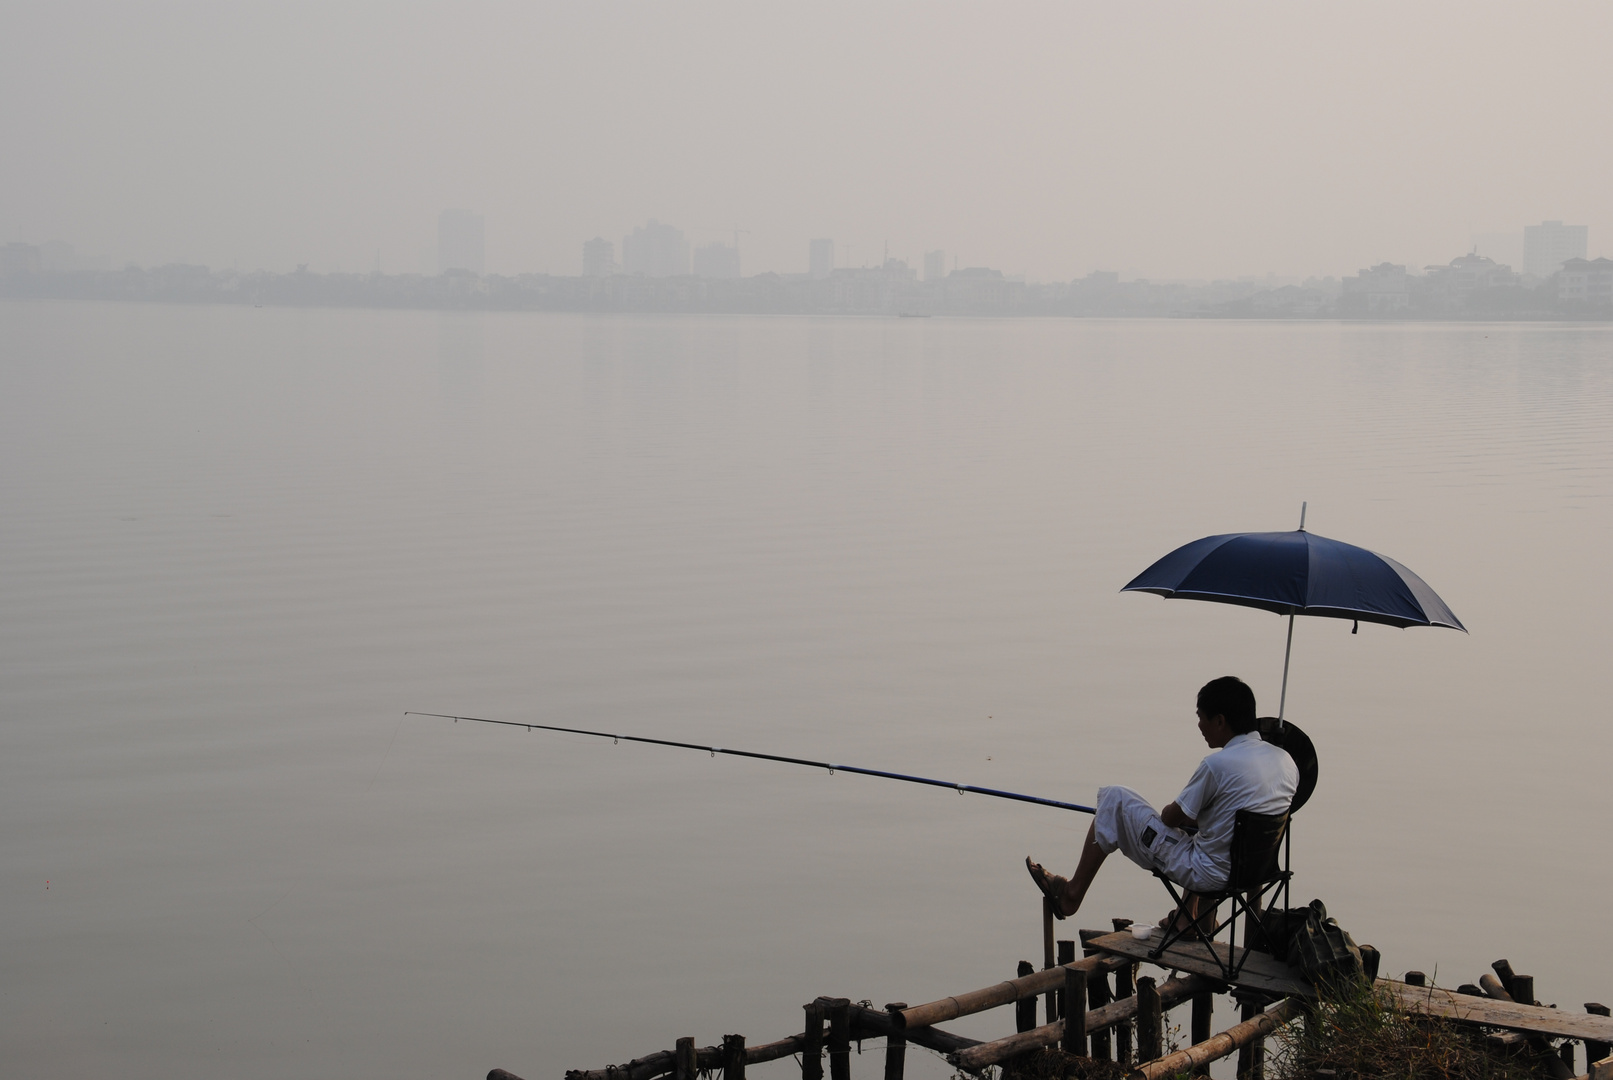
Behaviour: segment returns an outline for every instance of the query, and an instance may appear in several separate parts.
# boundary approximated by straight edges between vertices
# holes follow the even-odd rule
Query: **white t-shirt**
[[[1199,829],[1191,844],[1191,860],[1197,879],[1224,882],[1231,873],[1230,850],[1236,812],[1245,809],[1264,814],[1275,814],[1287,811],[1299,784],[1299,771],[1291,756],[1279,747],[1264,741],[1257,731],[1236,735],[1223,747],[1206,756],[1175,801],[1183,813],[1196,821]]]

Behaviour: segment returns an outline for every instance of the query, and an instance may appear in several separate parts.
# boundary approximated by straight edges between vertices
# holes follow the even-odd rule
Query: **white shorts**
[[[1216,891],[1220,884],[1198,881],[1193,867],[1193,838],[1183,831],[1164,824],[1157,811],[1134,790],[1121,786],[1105,786],[1098,790],[1093,834],[1100,849],[1107,854],[1118,849],[1131,861],[1148,870],[1158,870],[1175,883],[1198,892]]]

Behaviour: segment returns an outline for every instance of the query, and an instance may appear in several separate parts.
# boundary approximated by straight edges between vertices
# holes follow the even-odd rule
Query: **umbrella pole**
[[[1285,714],[1286,690],[1291,652],[1295,613],[1291,611],[1287,636],[1278,718],[1280,727]]]

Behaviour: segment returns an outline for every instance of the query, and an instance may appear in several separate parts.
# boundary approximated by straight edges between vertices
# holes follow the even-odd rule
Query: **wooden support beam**
[[[951,1054],[979,1045],[980,1041],[929,1027],[906,1029],[895,1023],[896,1011],[880,1011],[851,1004],[849,1011],[853,1038],[883,1037],[887,1038],[900,1034],[906,1042],[945,1054]]]
[[[1064,1029],[1060,1047],[1067,1053],[1083,1057],[1087,1055],[1087,972],[1065,966],[1065,984],[1062,996],[1062,1004],[1066,1011],[1063,1020]]]
[[[822,1055],[825,1015],[824,1007],[818,1000],[804,1006],[806,1022],[803,1038],[804,1043],[801,1058],[802,1080],[822,1080],[823,1074]]]
[[[830,999],[826,1009],[829,1026],[828,1048],[831,1080],[850,1080],[849,1060],[850,1042],[850,1031],[849,1000],[844,998]]]
[[[1019,1000],[1015,1005],[1016,1013],[1016,1031],[1021,1032],[1029,1031],[1036,1027],[1036,1003],[1034,997]],[[1022,978],[1032,975],[1035,969],[1029,961],[1019,961],[1016,977]]]
[[[1374,981],[1378,978],[1381,959],[1381,955],[1374,945],[1362,945],[1358,947],[1361,953],[1363,970],[1368,981]]]
[[[1087,989],[1087,1006],[1090,1011],[1095,1012],[1109,1005],[1112,999],[1108,973],[1093,972],[1088,976]],[[1090,1056],[1097,1060],[1107,1061],[1112,1060],[1112,1039],[1110,1027],[1093,1028],[1089,1021],[1087,1026],[1090,1043]]]
[[[745,1039],[743,1035],[736,1034],[723,1036],[723,1080],[745,1080],[746,1056]]]
[[[1613,1053],[1613,1046],[1606,1041],[1585,1040],[1587,1067],[1592,1063],[1599,1061]],[[1606,1017],[1610,1015],[1609,1007],[1597,1002],[1584,1003],[1585,1013]]]
[[[697,1080],[699,1069],[695,1041],[692,1037],[681,1037],[676,1040],[673,1072],[674,1080]]]
[[[1298,1012],[1299,1004],[1289,999],[1209,1039],[1188,1048],[1143,1064],[1128,1074],[1128,1080],[1163,1080],[1183,1072],[1196,1071],[1249,1045],[1260,1042],[1268,1035],[1279,1028]]]
[[[1253,1037],[1241,1041],[1237,1047],[1238,1059],[1236,1074],[1239,1080],[1264,1080],[1264,1033],[1260,1032]],[[1261,1004],[1249,996],[1241,1000],[1241,1026],[1255,1024],[1263,1014]],[[1250,1031],[1257,1030],[1251,1026]]]
[[[1586,1080],[1613,1080],[1613,1057],[1608,1057],[1590,1064]]]
[[[1163,1025],[1162,1002],[1153,977],[1143,976],[1136,981],[1138,1058],[1146,1063],[1158,1058],[1163,1054]]]
[[[1023,1053],[1060,1043],[1063,1033],[1063,1021],[993,1041],[980,1043],[949,1055],[949,1060],[966,1071],[977,1073]],[[1137,999],[1133,994],[1087,1013],[1086,1024],[1089,1037],[1095,1032],[1115,1028],[1122,1024],[1129,1026],[1136,1015]],[[1199,975],[1167,981],[1157,988],[1162,1004],[1166,1008],[1213,988],[1215,984]]]
[[[1044,896],[1042,913],[1043,925],[1043,934],[1044,970],[1055,968],[1054,913],[1051,899]],[[1045,1001],[1045,1021],[1050,1024],[1058,1018],[1057,1001],[1057,989],[1055,985],[1047,990]]]
[[[1070,940],[1057,940],[1056,961],[1057,965],[1062,967],[1074,962],[1075,958],[1075,942]],[[1056,1012],[1048,1017],[1049,1022],[1055,1019],[1063,1019],[1068,1013],[1068,1007],[1064,994],[1062,982],[1056,993]]]
[[[898,1022],[907,1029],[928,1026],[1057,990],[1063,984],[1064,976],[1062,969],[1056,966],[1030,975],[953,997],[945,998],[907,1009],[892,1015],[900,1018]],[[1127,958],[1107,955],[1076,960],[1073,965],[1085,971],[1116,971],[1131,964]]]
[[[1193,995],[1191,1009],[1191,1023],[1190,1038],[1193,1045],[1203,1044],[1211,1038],[1213,1017],[1214,995],[1208,992]],[[1195,1069],[1194,1074],[1208,1077],[1209,1073],[1207,1064]]]
[[[904,1031],[896,1027],[893,1022],[891,1031],[887,1036],[884,1076],[884,1080],[903,1080],[905,1061],[906,1040]],[[907,1007],[906,1002],[896,1002],[885,1005],[887,1013],[896,1012]]]
[[[1116,1047],[1116,1060],[1123,1065],[1130,1065],[1133,1060],[1132,1024],[1128,1021],[1116,1025],[1114,1032]],[[1118,1000],[1133,998],[1138,965],[1134,962],[1116,971],[1114,997]],[[1128,932],[1134,920],[1123,918],[1112,919],[1113,930],[1117,933]]]

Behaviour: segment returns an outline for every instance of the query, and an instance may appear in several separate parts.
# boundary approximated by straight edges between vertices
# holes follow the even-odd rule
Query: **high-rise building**
[[[654,277],[680,276],[689,274],[689,246],[682,231],[652,219],[645,225],[635,229],[622,241],[622,265],[625,273]]]
[[[945,254],[943,250],[937,250],[924,253],[924,280],[929,281],[938,280],[946,276],[946,267]]]
[[[1539,225],[1524,227],[1524,243],[1523,272],[1542,278],[1548,277],[1557,272],[1568,259],[1585,258],[1588,248],[1588,227],[1565,225],[1560,221],[1546,221]]]
[[[583,245],[583,275],[590,277],[605,277],[615,272],[614,243],[597,236]]]
[[[449,210],[440,212],[438,228],[438,271],[445,272],[452,270],[467,271],[480,275],[484,272],[485,246],[484,217],[467,210]]]
[[[696,248],[693,254],[693,272],[696,277],[727,279],[735,279],[741,276],[739,248],[718,242]]]
[[[809,250],[809,272],[812,279],[826,279],[834,269],[834,239],[821,238],[811,240]]]

